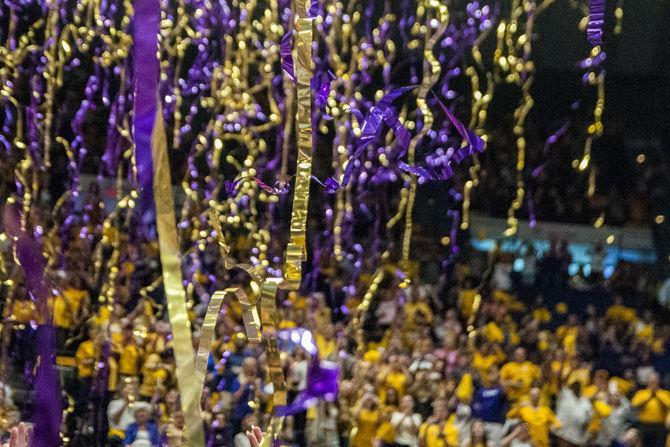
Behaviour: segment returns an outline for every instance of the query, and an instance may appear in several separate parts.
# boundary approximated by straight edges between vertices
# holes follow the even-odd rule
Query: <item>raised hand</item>
[[[259,427],[255,426],[253,426],[251,431],[247,431],[247,435],[251,445],[251,447],[260,447],[260,443],[262,442],[263,437],[263,433]]]
[[[18,427],[12,428],[10,440],[9,447],[28,447],[30,438],[32,433],[32,428],[27,428],[25,424],[21,422]]]

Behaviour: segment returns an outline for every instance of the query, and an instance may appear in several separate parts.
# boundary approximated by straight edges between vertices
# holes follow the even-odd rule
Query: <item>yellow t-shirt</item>
[[[68,302],[61,296],[57,296],[49,299],[49,304],[52,310],[54,326],[65,329],[71,329],[73,325],[73,313]]]
[[[442,424],[432,423],[434,424],[425,423],[420,427],[419,434],[419,439],[423,441],[425,447],[457,447],[459,444],[459,433],[457,427],[453,424],[454,416],[452,415],[446,423]]]
[[[583,387],[582,391],[582,395],[587,398],[589,399],[593,399],[595,395],[599,392],[599,389],[597,385],[593,384]]]
[[[380,361],[381,359],[381,352],[377,349],[370,349],[365,352],[365,353],[363,357],[363,360],[370,363],[376,363]]]
[[[623,395],[627,395],[631,391],[633,387],[633,383],[629,381],[619,377],[613,377],[609,380],[616,383],[618,389]]]
[[[526,405],[512,409],[508,414],[508,418],[518,418],[525,422],[528,426],[529,435],[537,447],[549,447],[549,428],[560,428],[560,423],[552,410],[546,406],[541,406],[535,407]]]
[[[629,307],[622,305],[616,304],[607,309],[606,316],[607,319],[612,320],[630,323],[636,319],[637,315],[635,310]]]
[[[664,423],[668,414],[668,408],[670,408],[670,392],[665,390],[658,390],[653,397],[653,392],[649,389],[643,389],[634,394],[630,404],[639,409],[638,416],[641,423],[658,424]]]
[[[10,320],[20,323],[24,324],[28,324],[32,320],[36,318],[36,309],[34,303],[30,300],[21,300],[17,301],[13,301],[10,316]]]
[[[563,347],[566,353],[571,354],[576,354],[576,346],[577,338],[579,330],[577,327],[563,326],[559,327],[556,331],[556,335],[558,339],[562,341]]]
[[[386,416],[385,421],[380,424],[376,432],[376,438],[386,444],[390,445],[394,445],[395,435],[395,430],[393,426],[390,422],[390,418],[394,411],[397,411],[397,407],[390,405],[383,407],[382,414]]]
[[[488,385],[488,374],[490,370],[494,365],[498,365],[500,362],[504,361],[505,357],[502,352],[496,352],[489,354],[484,354],[476,351],[473,356],[472,364],[480,379],[485,385]]]
[[[164,336],[160,335],[156,333],[149,333],[146,339],[145,346],[145,351],[148,353],[160,353],[164,351],[167,347],[167,342]]]
[[[381,388],[380,396],[381,400],[385,400],[387,390],[391,388],[395,389],[401,399],[404,395],[407,382],[407,376],[402,372],[389,372],[386,376]]]
[[[95,325],[100,327],[108,323],[111,317],[111,306],[104,305],[99,308],[97,315],[94,318]]]
[[[123,340],[124,336],[123,333],[123,329],[120,322],[116,321],[109,324],[109,329],[110,337],[112,344],[115,348],[119,347],[123,344]]]
[[[78,348],[75,355],[78,374],[79,378],[90,378],[93,373],[94,364],[96,356],[96,350],[93,341],[89,340],[81,343]],[[86,362],[90,360],[93,362]]]
[[[138,364],[141,357],[141,351],[135,344],[129,344],[122,347],[119,353],[119,372],[121,375],[136,376],[139,372]]]
[[[68,288],[64,290],[63,289],[62,294],[63,298],[67,301],[73,314],[78,313],[81,307],[82,300],[88,297],[88,292],[78,289],[72,288]]]
[[[594,400],[593,403],[593,415],[588,427],[588,430],[592,433],[596,433],[600,431],[601,427],[602,420],[608,417],[612,412],[612,408],[607,402],[600,400]]]
[[[543,307],[542,308],[538,308],[533,310],[532,314],[535,321],[537,321],[542,324],[545,323],[549,323],[551,320],[551,313],[547,308]]]
[[[315,334],[315,343],[319,353],[320,359],[326,359],[332,355],[336,353],[337,345],[335,340],[326,340],[321,334]]]
[[[469,402],[471,399],[474,392],[473,376],[469,373],[464,373],[459,383],[454,392],[455,396],[462,402]]]
[[[636,335],[639,340],[648,345],[652,344],[654,340],[654,326],[651,324],[646,324],[642,322],[636,322]]]
[[[381,413],[378,409],[373,410],[363,409],[358,413],[357,424],[358,429],[352,440],[351,447],[368,447],[372,446],[379,424]]]
[[[158,365],[160,361],[160,356],[157,354],[151,354],[146,359],[142,368],[142,382],[139,388],[139,394],[144,397],[152,397],[154,393],[156,386],[165,382],[169,374],[163,368],[159,368]]]
[[[540,378],[541,372],[538,366],[529,361],[526,361],[521,363],[512,361],[507,363],[501,368],[500,374],[503,382],[511,382],[514,384],[507,387],[507,392],[508,398],[512,401],[517,401],[528,394],[534,382]]]
[[[501,328],[494,322],[490,322],[484,326],[484,334],[487,340],[494,343],[502,343],[506,340],[503,332]]]

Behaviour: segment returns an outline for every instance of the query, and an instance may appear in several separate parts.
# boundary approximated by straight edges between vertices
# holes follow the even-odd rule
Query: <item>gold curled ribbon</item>
[[[230,247],[227,243],[220,224],[220,217],[215,205],[210,212],[210,222],[216,232],[221,253],[226,269],[231,270],[237,268],[242,269],[251,276],[251,286],[255,296],[260,295],[260,300],[252,303],[245,290],[239,287],[230,288],[214,293],[207,310],[198,349],[198,363],[203,382],[206,372],[206,363],[214,335],[214,329],[225,297],[233,294],[242,307],[242,315],[248,340],[255,343],[260,342],[262,329],[262,338],[271,381],[273,385],[273,408],[287,404],[286,385],[278,349],[276,329],[277,325],[277,317],[276,296],[279,289],[289,289],[291,284],[279,278],[262,279],[258,270],[251,265],[237,262],[230,254]],[[269,447],[280,432],[284,419],[273,415],[261,445]],[[259,322],[258,304],[261,309]]]
[[[382,254],[380,261],[380,264],[373,276],[372,281],[361,302],[357,307],[351,323],[359,353],[365,352],[365,344],[363,326],[364,322],[373,299],[377,292],[378,288],[386,274],[386,269],[385,262],[389,256],[389,252],[387,251]]]
[[[203,323],[202,329],[197,351],[196,363],[196,382],[204,384],[206,374],[207,362],[211,348],[215,338],[215,329],[221,310],[224,301],[226,297],[233,295],[241,305],[243,310],[243,317],[247,339],[252,343],[260,343],[261,340],[259,315],[256,306],[252,305],[243,289],[239,288],[228,288],[222,291],[217,291],[211,296]]]
[[[431,0],[426,0],[424,5],[419,5],[420,9],[426,11],[430,8],[435,9],[438,25],[433,35],[426,35],[425,42],[423,67],[424,77],[421,84],[416,102],[423,121],[423,127],[410,141],[408,152],[408,165],[414,165],[416,148],[426,134],[430,131],[434,121],[434,117],[427,103],[426,98],[431,88],[437,81],[441,72],[441,65],[433,54],[433,48],[446,31],[449,24],[449,15],[447,6]],[[402,245],[402,268],[408,272],[413,225],[413,210],[417,189],[417,176],[411,176],[406,202],[400,202],[406,207],[405,216],[405,228]]]
[[[301,0],[294,22],[297,33],[296,49],[293,56],[296,61],[297,97],[297,110],[296,115],[298,151],[295,188],[290,227],[290,241],[287,246],[285,276],[286,280],[279,278],[261,279],[262,272],[250,265],[235,262],[230,253],[230,247],[225,240],[221,227],[218,212],[214,205],[210,214],[211,225],[217,231],[221,253],[226,269],[240,268],[250,274],[252,288],[259,289],[260,301],[253,304],[241,288],[235,288],[215,293],[207,311],[205,319],[207,327],[203,327],[203,334],[199,347],[199,362],[205,362],[210,350],[206,344],[211,342],[212,332],[220,311],[220,307],[227,293],[234,293],[242,306],[247,337],[251,339],[257,337],[258,320],[257,307],[260,303],[260,323],[265,353],[273,389],[273,408],[287,404],[286,385],[280,359],[277,341],[277,311],[276,302],[278,289],[298,290],[302,275],[302,263],[306,258],[306,230],[312,163],[311,84],[313,74],[312,63],[313,19],[308,17],[309,2]],[[281,430],[285,418],[273,416],[261,444],[266,447],[270,447]]]
[[[254,343],[261,342],[261,327],[265,353],[271,381],[273,385],[273,408],[287,404],[286,386],[277,343],[277,308],[276,303],[278,290],[291,288],[289,283],[280,278],[269,278],[261,281],[254,268],[246,264],[237,263],[230,255],[229,247],[226,243],[219,222],[218,214],[215,210],[210,213],[211,223],[217,233],[222,256],[227,269],[240,268],[248,272],[252,277],[251,286],[256,296],[260,295],[260,300],[252,303],[245,291],[239,287],[235,287],[215,292],[212,296],[206,312],[201,336],[198,347],[197,368],[198,375],[196,379],[204,384],[207,360],[214,337],[214,329],[220,313],[221,306],[227,296],[234,295],[242,308],[242,315],[248,340]],[[272,416],[271,420],[261,445],[270,447],[281,430],[284,418]],[[259,320],[258,305],[260,305],[260,322]]]
[[[286,288],[290,285],[283,280],[278,278],[269,278],[261,286],[260,304],[261,312],[261,321],[266,360],[268,367],[271,381],[273,385],[273,408],[286,405],[287,401],[287,395],[285,379],[281,364],[277,341],[277,310],[276,305],[277,293],[280,288]],[[273,414],[261,444],[262,447],[271,447],[274,440],[279,434],[283,425],[284,417],[280,417]]]
[[[232,257],[230,253],[231,249],[225,238],[221,225],[220,213],[218,211],[215,206],[212,206],[210,213],[210,224],[217,234],[217,238],[220,249],[220,253],[224,262],[224,266],[227,270],[240,269],[246,272],[252,278],[252,288],[259,288],[259,284],[263,283],[262,269],[249,264],[239,262]]]
[[[293,56],[296,61],[297,101],[297,113],[296,117],[298,150],[294,200],[293,201],[290,228],[290,241],[287,247],[285,277],[291,288],[295,290],[299,289],[302,273],[302,262],[306,260],[306,235],[307,217],[312,164],[311,80],[313,75],[312,60],[313,18],[308,17],[309,2],[301,0],[298,4],[294,25],[297,33],[296,45]]]
[[[157,100],[157,107],[151,139],[152,156],[154,173],[153,188],[156,210],[156,216],[160,257],[163,273],[163,283],[168,305],[168,316],[172,331],[177,381],[180,392],[181,405],[185,418],[186,438],[191,446],[204,446],[204,436],[202,420],[200,412],[200,397],[204,380],[204,375],[202,382],[194,381],[196,374],[195,359],[191,333],[191,325],[188,317],[179,258],[179,248],[168,158],[166,136],[162,116],[161,102]]]
[[[237,262],[230,254],[230,247],[227,243],[220,224],[220,216],[215,207],[210,210],[210,223],[216,232],[222,258],[223,259],[226,270],[239,269],[243,270],[250,275],[251,279],[250,287],[256,296],[259,292],[263,280],[258,269],[251,265]],[[242,316],[245,327],[246,336],[251,343],[260,343],[260,323],[257,310],[256,301],[252,303],[244,289],[240,287],[234,287],[221,291],[217,291],[212,297],[223,294],[222,300],[227,295],[233,295],[240,305],[242,309]],[[213,306],[210,301],[205,317],[205,321],[215,326],[220,309],[221,303],[217,306]]]

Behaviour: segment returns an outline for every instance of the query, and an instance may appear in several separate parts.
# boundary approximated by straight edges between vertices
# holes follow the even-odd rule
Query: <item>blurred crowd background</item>
[[[668,288],[652,266],[620,262],[608,278],[596,249],[587,276],[582,268],[572,275],[569,244],[556,236],[542,254],[526,243],[513,253],[495,249],[480,252],[466,244],[459,259],[446,265],[437,261],[414,264],[409,286],[392,259],[384,262],[383,278],[360,328],[351,321],[363,294],[374,280],[371,275],[362,275],[353,290],[336,268],[326,265],[311,273],[305,290],[283,296],[279,341],[291,399],[304,389],[313,357],[299,340],[309,330],[321,361],[335,362],[340,368],[340,392],[335,401],[324,401],[287,419],[280,438],[287,446],[511,446],[590,445],[665,446],[670,405],[670,319],[659,298]],[[102,238],[125,237],[123,233],[105,234],[95,223],[103,214],[87,213],[87,220],[72,224],[64,268],[48,276],[52,294],[49,300],[57,333],[58,366],[63,402],[62,443],[73,446],[180,446],[184,420],[175,381],[172,341],[161,287],[151,287],[160,274],[157,246],[153,241],[128,246],[122,253],[113,303],[98,299],[102,278],[96,278],[94,260]],[[229,302],[218,324],[202,401],[208,446],[247,446],[246,430],[267,423],[272,393],[262,349],[246,341],[239,306]],[[1,427],[5,440],[12,427],[36,414],[31,378],[36,362],[35,329],[41,318],[23,284],[19,268],[14,268],[10,295],[3,301]],[[215,243],[201,258],[205,271],[189,294],[196,338],[211,292],[242,283],[240,278],[223,271]],[[10,246],[3,245],[5,259],[12,255]],[[245,250],[242,237],[236,249]],[[363,329],[362,344],[357,331]]]

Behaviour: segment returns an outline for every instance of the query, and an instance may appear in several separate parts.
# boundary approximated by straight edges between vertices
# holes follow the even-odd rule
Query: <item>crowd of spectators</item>
[[[560,244],[542,256],[524,251],[524,269],[519,273],[512,270],[513,257],[496,253],[479,269],[464,261],[455,262],[438,281],[422,281],[417,274],[408,285],[391,264],[362,322],[363,344],[351,321],[372,279],[369,274],[359,277],[355,294],[338,279],[335,271],[323,268],[315,291],[287,294],[280,308],[280,331],[309,330],[322,360],[337,363],[341,372],[338,399],[325,401],[286,419],[279,439],[287,446],[359,447],[604,446],[653,447],[666,445],[669,406],[670,324],[664,316],[635,305],[635,289],[623,289],[594,269],[590,276],[568,274],[565,259],[570,254]],[[123,233],[86,234],[86,225],[73,224],[62,267],[47,273],[52,292],[49,303],[57,335],[57,361],[63,396],[62,444],[73,446],[179,446],[184,425],[176,384],[172,338],[160,291],[158,251],[155,242],[128,243]],[[230,302],[216,327],[202,404],[208,446],[250,446],[246,432],[268,423],[272,391],[262,347],[249,343],[245,335],[239,306]],[[19,422],[39,417],[39,407],[34,409],[31,378],[36,367],[35,329],[42,321],[16,267],[3,288],[2,386],[0,390],[0,428],[4,441]],[[198,276],[187,291],[192,305],[189,312],[196,338],[210,292],[235,284],[238,279],[222,271],[216,246],[206,250],[201,262],[212,274]],[[305,388],[312,355],[298,343],[283,343],[281,356],[291,400]],[[112,259],[114,247],[119,249],[118,267],[111,291],[108,279],[100,276],[96,259]],[[4,245],[5,260],[12,250]]]

